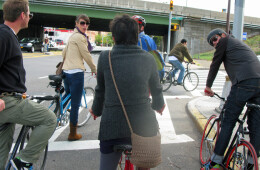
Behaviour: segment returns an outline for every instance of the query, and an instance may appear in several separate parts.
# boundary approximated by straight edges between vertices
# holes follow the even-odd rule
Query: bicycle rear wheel
[[[33,164],[34,169],[37,169],[44,170],[45,164],[46,164],[48,149],[48,144],[47,144],[43,151],[40,154],[38,161],[34,163]],[[22,138],[19,151],[20,151],[24,148],[25,148],[30,138],[33,128],[33,127],[29,128],[26,128],[26,131],[24,137]]]
[[[217,117],[216,115],[212,115],[208,120],[205,126],[202,137],[200,148],[200,161],[202,165],[206,164],[209,160],[214,150],[215,145],[219,132],[219,127],[220,129],[219,122],[217,119],[216,121]]]
[[[192,91],[197,88],[198,84],[199,84],[199,80],[198,75],[194,72],[191,72],[187,73],[184,77],[183,82],[183,86],[186,91]]]
[[[231,151],[228,157],[226,165],[226,168],[234,170],[241,170],[248,169],[257,170],[259,169],[257,157],[256,153],[253,147],[249,142],[242,139],[240,143],[238,146],[234,146]]]
[[[164,92],[168,90],[171,86],[172,84],[172,75],[170,73],[172,72],[164,71],[164,73],[163,77],[160,81],[161,84],[163,89],[162,91]]]
[[[92,106],[94,98],[95,92],[93,88],[89,87],[84,87],[84,92],[83,92],[81,104],[78,117],[78,127],[80,127],[86,124],[90,118],[91,116],[90,112],[89,111],[89,110]]]

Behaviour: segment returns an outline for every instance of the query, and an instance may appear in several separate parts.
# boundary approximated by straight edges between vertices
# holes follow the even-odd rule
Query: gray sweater
[[[158,129],[158,122],[157,122],[154,110],[159,110],[163,107],[164,103],[162,88],[159,82],[159,78],[155,61],[153,56],[136,45],[115,45],[111,52],[111,59],[116,82],[122,99],[126,108],[127,113],[134,132],[143,136],[151,136],[155,135]],[[98,63],[97,76],[97,85],[95,89],[95,96],[92,108],[95,115],[100,116],[102,115],[101,119],[99,135],[99,140],[105,140],[129,137],[131,136],[130,131],[119,100],[113,83],[109,66],[108,55],[109,51],[105,51],[100,54]],[[152,103],[150,103],[149,94],[149,87],[152,97]]]

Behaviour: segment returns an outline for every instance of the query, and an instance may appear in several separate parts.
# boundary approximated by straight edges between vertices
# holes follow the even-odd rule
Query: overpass
[[[146,19],[147,23],[145,30],[146,33],[150,35],[159,35],[164,37],[164,42],[167,42],[169,10],[169,4],[163,4],[138,0],[118,1],[120,0],[40,0],[30,0],[30,10],[35,14],[29,25],[29,29],[23,30],[18,35],[20,38],[26,36],[42,36],[43,27],[74,28],[75,24],[75,16],[85,13],[90,17],[91,23],[89,30],[102,31],[109,31],[109,23],[117,14],[126,13],[130,15],[141,15]],[[196,53],[209,50],[210,48],[206,43],[205,38],[208,32],[213,28],[220,27],[225,29],[226,19],[226,13],[217,12],[191,8],[178,6],[174,6],[173,16],[182,16],[182,20],[173,20],[172,22],[181,24],[181,29],[178,31],[172,32],[172,41],[171,46],[183,38],[188,39],[188,46],[192,53]],[[244,28],[247,33],[248,31],[248,36],[252,36],[260,34],[260,18],[249,17],[245,17],[245,21]],[[2,23],[2,5],[5,0],[1,0],[0,3],[1,6],[0,11],[0,23]],[[233,15],[231,15],[231,22],[233,19]],[[166,51],[163,46],[163,51]]]

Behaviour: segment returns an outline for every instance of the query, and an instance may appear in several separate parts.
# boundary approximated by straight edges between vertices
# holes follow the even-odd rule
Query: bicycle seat
[[[49,79],[52,80],[57,83],[61,83],[62,81],[62,77],[58,75],[49,75]]]
[[[122,144],[120,145],[114,145],[113,150],[114,148],[114,152],[123,152],[128,151],[126,152],[131,152],[132,148],[132,145],[124,144],[126,145]]]

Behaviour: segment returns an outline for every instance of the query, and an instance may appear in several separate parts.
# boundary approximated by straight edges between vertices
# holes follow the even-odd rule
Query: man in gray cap
[[[225,107],[225,115],[222,121],[221,126],[221,130],[215,146],[214,152],[211,158],[210,168],[208,169],[215,170],[220,169],[222,164],[223,158],[224,153],[228,145],[234,127],[236,123],[238,118],[241,113],[247,101],[249,102],[260,105],[260,63],[255,53],[245,44],[241,41],[227,34],[224,30],[217,28],[210,32],[207,38],[208,43],[216,49],[209,72],[206,84],[205,95],[210,96],[215,95],[211,88],[220,66],[223,61],[225,69],[232,83],[231,90],[226,102]],[[248,116],[248,126],[250,133],[250,142],[254,147],[259,158],[260,154],[260,125],[260,110],[252,109]],[[248,168],[252,168],[253,163],[249,161]]]

